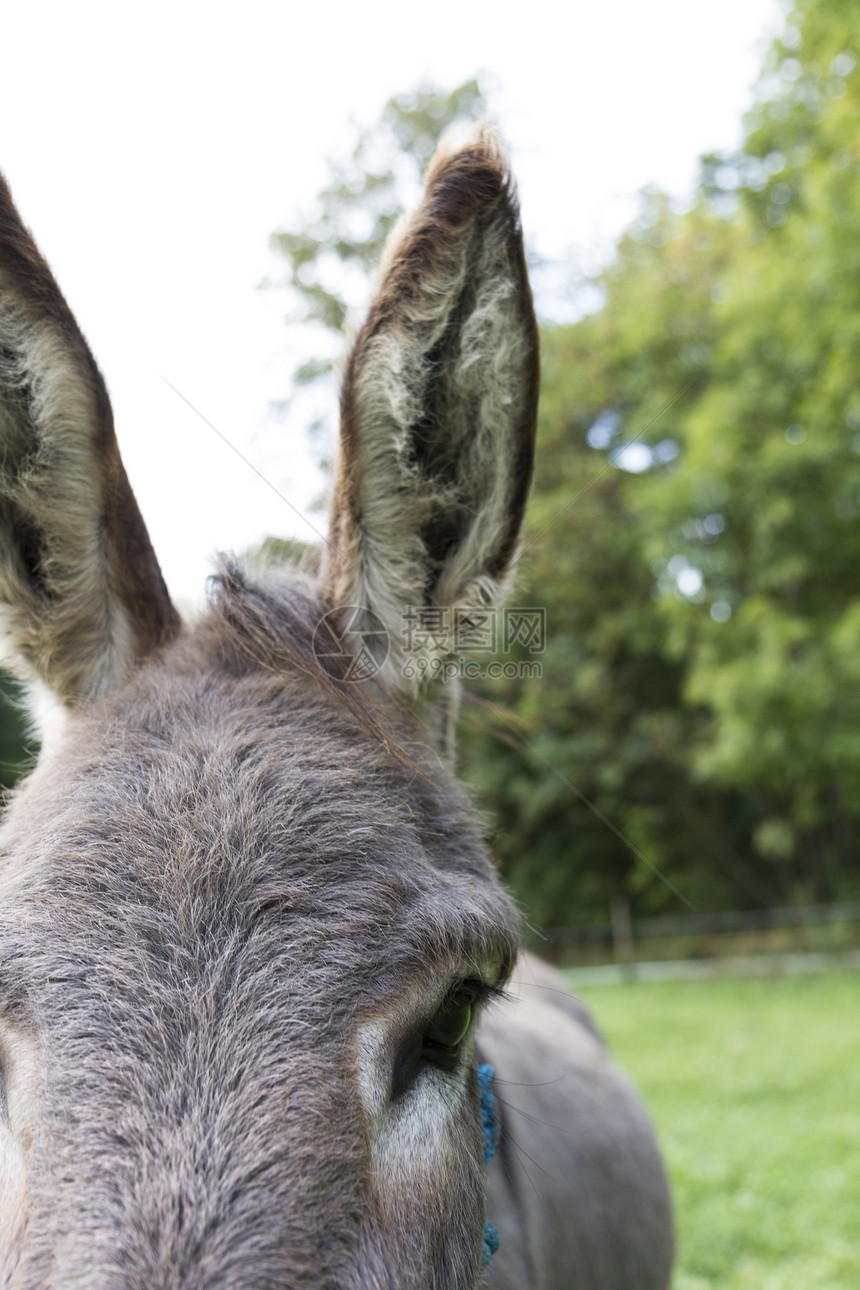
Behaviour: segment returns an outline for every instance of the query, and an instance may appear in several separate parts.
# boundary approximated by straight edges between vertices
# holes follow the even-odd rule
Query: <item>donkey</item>
[[[0,837],[0,1283],[5,1290],[608,1290],[665,1290],[673,1251],[667,1181],[645,1111],[584,1012],[547,968],[523,958],[513,987],[519,922],[449,765],[455,694],[438,679],[457,649],[450,629],[416,643],[408,615],[431,609],[475,614],[500,602],[509,581],[530,478],[538,380],[537,341],[514,188],[497,137],[485,126],[434,156],[419,210],[392,236],[376,297],[346,365],[330,536],[314,565],[252,573],[223,560],[203,619],[185,626],[172,605],[120,459],[104,382],[64,300],[0,181],[0,594],[7,642],[46,720],[39,764],[13,796]],[[500,1130],[498,1158],[484,1165]]]

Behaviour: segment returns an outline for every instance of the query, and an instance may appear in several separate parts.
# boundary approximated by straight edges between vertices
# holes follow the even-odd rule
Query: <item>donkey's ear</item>
[[[5,181],[0,176],[0,627],[25,674],[45,681],[66,704],[77,703],[124,680],[137,661],[176,632],[179,625],[119,456],[108,397],[99,371],[55,281],[16,212]]]
[[[353,639],[380,640],[380,624],[392,645],[382,676],[390,685],[415,687],[403,678],[432,676],[443,658],[456,652],[456,627],[473,611],[499,602],[512,563],[531,477],[538,380],[537,333],[525,265],[517,199],[504,154],[493,131],[482,125],[458,148],[442,145],[430,164],[423,201],[414,215],[393,234],[385,253],[379,292],[349,357],[342,393],[340,455],[334,491],[331,536],[323,561],[324,590],[333,604],[349,610],[347,628]],[[422,612],[431,631],[420,631]]]

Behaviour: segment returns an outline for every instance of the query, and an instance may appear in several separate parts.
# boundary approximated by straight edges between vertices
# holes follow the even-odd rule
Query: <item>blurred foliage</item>
[[[11,789],[31,762],[31,755],[39,748],[36,740],[28,735],[27,723],[24,714],[18,682],[8,673],[0,668],[0,791]]]
[[[543,924],[604,917],[608,898],[621,887],[641,913],[682,907],[649,866],[655,866],[698,907],[856,897],[860,780],[860,248],[855,230],[860,218],[860,72],[853,10],[840,0],[804,0],[788,16],[784,35],[770,54],[741,153],[704,159],[702,187],[693,208],[680,214],[652,193],[601,279],[605,302],[593,317],[545,335],[538,475],[526,538],[522,601],[547,597],[548,641],[544,682],[495,687],[494,698],[529,741],[520,749],[473,731],[467,743],[467,766],[501,824],[496,846],[528,910]],[[627,848],[577,796],[583,794],[630,842]],[[576,793],[546,769],[560,768]]]

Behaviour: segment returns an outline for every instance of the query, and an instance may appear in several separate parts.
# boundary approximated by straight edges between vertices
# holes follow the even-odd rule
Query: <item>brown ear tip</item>
[[[506,151],[499,132],[494,123],[486,118],[474,122],[454,124],[443,135],[435,151],[433,161],[441,155],[462,152],[469,152],[485,156],[489,159],[500,159],[506,162]]]
[[[0,219],[4,229],[13,227],[17,228],[21,222],[14,205],[9,184],[5,175],[0,170]]]
[[[449,207],[455,223],[473,207],[488,213],[500,208],[519,220],[519,203],[506,149],[499,133],[491,122],[483,120],[465,127],[455,125],[443,136],[432,157],[425,178],[427,199],[432,203],[438,198],[443,206]]]
[[[491,122],[483,120],[469,125],[455,125],[445,132],[435,150],[429,164],[426,176],[427,187],[431,186],[439,175],[450,168],[470,167],[491,169],[506,177],[511,174],[506,150],[499,133]]]

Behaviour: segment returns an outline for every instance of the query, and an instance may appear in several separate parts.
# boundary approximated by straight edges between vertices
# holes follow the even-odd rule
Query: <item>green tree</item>
[[[675,648],[688,658],[686,699],[706,705],[713,715],[709,737],[695,752],[699,775],[757,796],[761,809],[753,845],[771,864],[780,890],[824,900],[858,890],[855,856],[860,815],[860,588],[856,572],[860,558],[860,253],[854,231],[860,218],[860,176],[856,124],[860,110],[860,71],[853,9],[837,0],[804,0],[789,14],[785,32],[771,53],[743,152],[708,173],[710,205],[734,198],[739,208],[729,221],[746,234],[720,276],[717,310],[719,336],[710,359],[708,383],[686,421],[683,462],[657,507],[672,542],[662,541],[663,559],[684,559],[703,573],[702,603],[675,607]],[[701,540],[709,513],[720,532]]]
[[[711,286],[726,254],[725,240],[704,216],[674,244],[674,220],[664,202],[650,203],[646,220],[624,240],[605,280],[606,302],[595,318],[545,332],[537,472],[527,523],[517,601],[546,607],[547,641],[542,679],[485,683],[463,743],[466,769],[500,826],[494,842],[509,879],[533,917],[546,925],[604,919],[613,895],[631,896],[639,912],[683,912],[686,900],[697,908],[770,903],[776,892],[750,856],[755,806],[740,795],[690,775],[689,753],[707,735],[708,713],[684,702],[685,660],[669,648],[668,627],[656,600],[650,518],[641,502],[643,487],[662,487],[677,468],[680,428],[700,394],[713,333]],[[641,475],[620,464],[647,466]]]
[[[496,844],[525,902],[543,921],[564,922],[595,912],[619,883],[643,911],[666,901],[643,856],[699,907],[855,896],[860,886],[856,861],[860,797],[860,601],[856,571],[860,554],[860,276],[858,266],[860,76],[850,7],[835,0],[803,0],[769,56],[744,148],[735,157],[704,159],[702,191],[691,210],[678,214],[653,193],[601,279],[605,302],[593,318],[546,336],[541,458],[530,523],[543,527],[544,569],[528,545],[525,594],[547,596],[550,641],[544,683],[530,689],[508,686],[509,718],[529,739],[525,751],[491,754],[485,736],[469,760],[503,825]],[[590,486],[581,480],[590,445],[607,465]],[[613,830],[599,831],[604,819],[627,838],[627,864]],[[590,824],[579,793],[595,807]]]
[[[36,751],[38,744],[34,737],[28,734],[27,722],[24,715],[18,683],[6,672],[0,669],[0,789],[8,789],[12,787],[30,763],[32,754]]]

